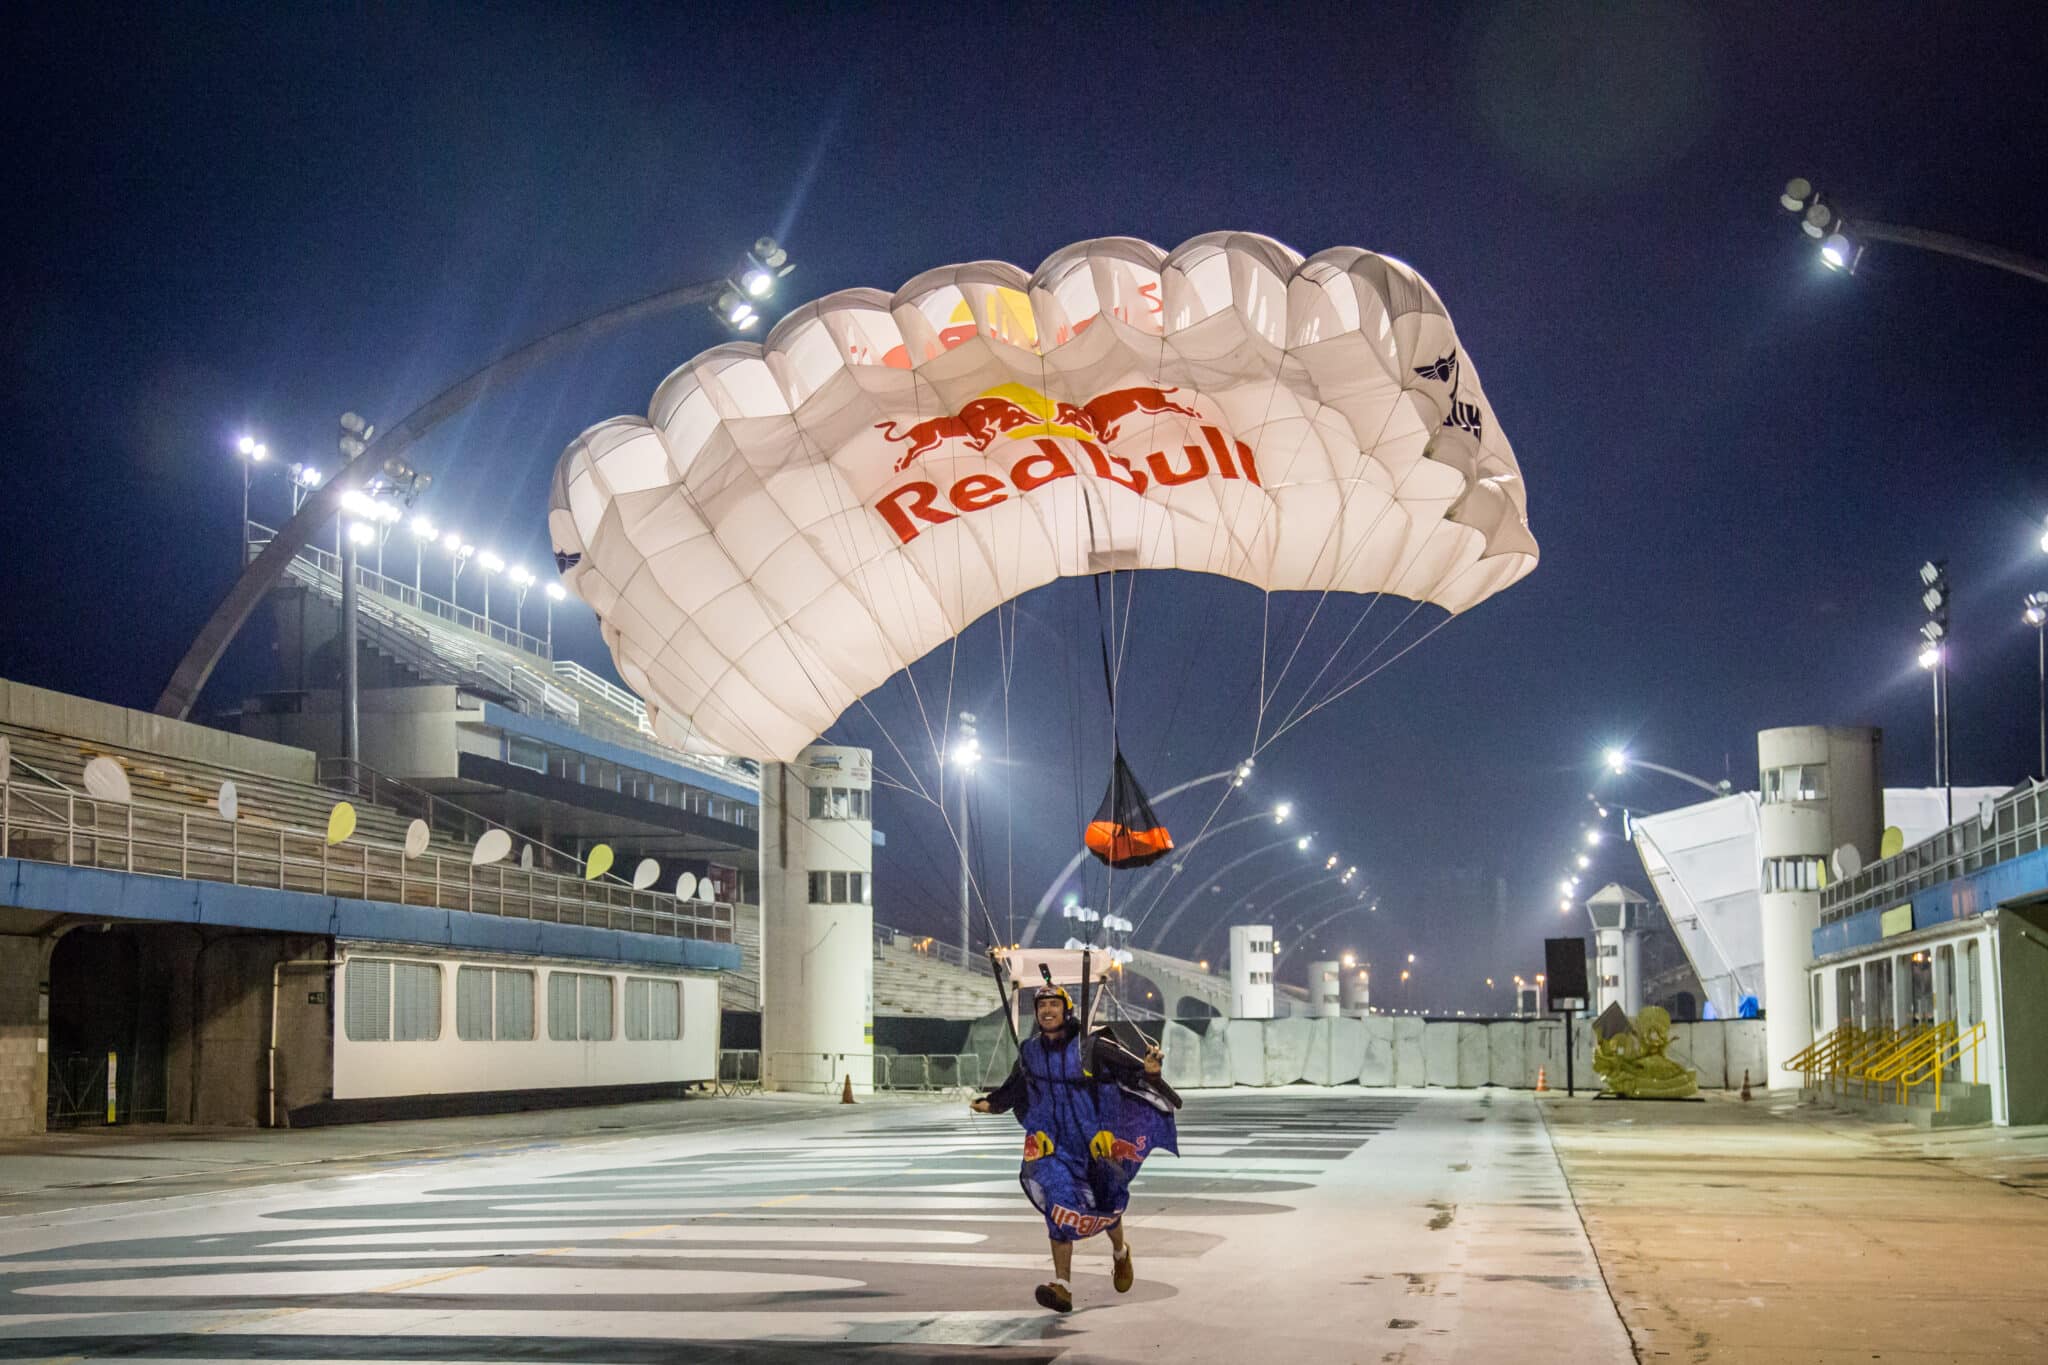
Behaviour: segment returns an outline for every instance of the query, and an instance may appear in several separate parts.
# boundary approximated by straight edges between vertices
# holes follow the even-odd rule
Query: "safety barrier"
[[[1962,1059],[1969,1056],[1972,1084],[1976,1080],[1978,1054],[1988,1033],[1983,1021],[1962,1029],[1951,1019],[1938,1023],[1917,1023],[1901,1027],[1841,1025],[1786,1061],[1786,1069],[1801,1072],[1808,1090],[1827,1088],[1844,1096],[1854,1087],[1868,1100],[1874,1087],[1880,1099],[1890,1090],[1893,1103],[1904,1105],[1915,1088],[1932,1083],[1933,1106],[1939,1110],[1942,1082],[1952,1072],[1959,1073]]]
[[[719,1067],[715,1090],[721,1096],[752,1094],[762,1089],[761,1054],[758,1050],[722,1049],[719,1054]]]
[[[1912,1087],[1931,1081],[1935,1110],[1940,1109],[1942,1083],[1946,1072],[1952,1065],[1959,1073],[1962,1055],[1968,1053],[1971,1066],[1971,1083],[1976,1084],[1978,1077],[1978,1055],[1987,1035],[1987,1024],[1980,1020],[1968,1029],[1956,1032],[1952,1030],[1945,1043],[1920,1060],[1912,1069],[1901,1073],[1898,1079],[1900,1103]]]
[[[816,1093],[836,1093],[855,1071],[872,1072],[871,1054],[775,1051],[761,1053],[763,1088],[785,1091]]]
[[[986,1087],[987,1062],[977,1054],[920,1054],[898,1055],[876,1054],[874,1087],[878,1090],[962,1092]]]

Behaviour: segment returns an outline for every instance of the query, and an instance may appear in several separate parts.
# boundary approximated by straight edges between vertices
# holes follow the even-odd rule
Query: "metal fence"
[[[408,858],[403,849],[354,840],[330,846],[323,834],[230,820],[211,814],[137,803],[105,803],[67,790],[0,780],[0,854],[58,864],[540,920],[715,942],[733,941],[731,905],[680,901],[665,893],[501,864],[481,866],[434,851]]]
[[[758,1050],[724,1049],[719,1052],[719,1066],[716,1089],[719,1095],[736,1095],[757,1093],[762,1089],[761,1054]]]
[[[992,976],[993,969],[986,955],[924,935],[910,934],[877,922],[873,927],[877,947],[894,946],[984,976]]]
[[[985,1074],[993,1063],[977,1054],[958,1054],[875,1055],[875,1090],[958,1092],[989,1088],[991,1083]]]

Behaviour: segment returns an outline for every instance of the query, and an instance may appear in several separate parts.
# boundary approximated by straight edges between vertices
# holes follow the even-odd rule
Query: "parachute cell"
[[[836,293],[791,313],[760,345],[733,343],[701,353],[658,386],[647,418],[617,418],[589,429],[562,456],[551,493],[550,530],[567,586],[596,610],[622,676],[646,701],[661,737],[698,751],[790,760],[858,699],[999,604],[1062,576],[1167,567],[1223,575],[1269,591],[1386,592],[1460,613],[1522,577],[1536,564],[1519,469],[1440,300],[1407,265],[1352,247],[1304,258],[1264,236],[1211,233],[1168,252],[1129,238],[1097,239],[1058,251],[1033,274],[997,261],[947,267],[918,277],[893,296],[867,289]]]

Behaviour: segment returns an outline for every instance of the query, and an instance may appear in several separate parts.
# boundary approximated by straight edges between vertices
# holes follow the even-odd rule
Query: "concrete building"
[[[874,1076],[872,763],[869,750],[818,745],[806,749],[794,763],[766,765],[762,785],[762,1056],[764,1080],[773,1088],[815,1092],[838,1091],[849,1077],[856,1095],[871,1091]]]
[[[1947,1027],[1955,1040],[1938,1058],[1946,1085],[1937,1110],[1928,1084],[1915,1089],[1910,1074],[1900,1080],[1910,1102],[1896,1115],[1928,1124],[1977,1121],[2024,1125],[2048,1123],[2048,783],[2031,782],[1977,804],[1961,822],[1832,884],[1820,893],[1820,922],[1812,933],[1799,1016],[1815,1038],[1844,1026],[1883,1031]],[[1874,1100],[1896,1099],[1898,1090],[1879,1085]]]
[[[1314,1018],[1338,1018],[1342,1012],[1342,964],[1335,960],[1319,960],[1308,963],[1308,1016]]]
[[[719,974],[739,964],[729,907],[525,860],[475,865],[469,830],[356,798],[352,834],[329,837],[335,790],[319,785],[314,753],[16,684],[0,685],[0,980],[0,1132],[35,1132],[52,1123],[158,1122],[285,1125],[671,1094],[716,1075]]]
[[[1594,970],[1590,975],[1594,985],[1593,1012],[1597,1015],[1611,1005],[1618,1005],[1632,1019],[1644,1005],[1641,947],[1646,923],[1647,897],[1617,883],[1610,883],[1587,899],[1586,907],[1595,928]]]
[[[1232,925],[1229,932],[1232,1018],[1268,1019],[1274,1017],[1275,1009],[1273,929],[1270,925]]]
[[[1371,1012],[1370,981],[1370,970],[1361,965],[1344,970],[1341,982],[1341,1013],[1346,1016],[1363,1017]]]

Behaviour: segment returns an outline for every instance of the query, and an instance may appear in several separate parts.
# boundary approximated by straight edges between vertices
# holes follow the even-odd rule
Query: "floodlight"
[[[1781,205],[1786,211],[1797,214],[1803,213],[1809,203],[1814,197],[1814,188],[1810,181],[1804,178],[1795,178],[1788,182],[1780,198]]]
[[[1920,667],[1924,669],[1932,669],[1940,663],[1942,658],[1942,651],[1938,645],[1929,644],[1920,651],[1917,660]]]
[[[1835,220],[1835,214],[1824,204],[1816,202],[1809,205],[1802,217],[1801,228],[1808,236],[1818,240],[1827,236],[1830,227]]]
[[[1577,857],[1577,864],[1579,868],[1584,869],[1589,868],[1591,859],[1586,855],[1582,854]]]
[[[424,517],[416,517],[412,520],[410,529],[415,537],[424,541],[433,541],[437,539],[437,529],[430,520]]]
[[[740,283],[748,296],[756,298],[764,297],[773,289],[774,281],[773,276],[765,269],[754,267],[744,273]]]
[[[479,555],[478,560],[480,568],[486,572],[493,573],[503,571],[506,567],[506,562],[494,552],[486,550]]]
[[[256,449],[256,442],[249,435],[242,435],[237,442],[237,451],[244,456],[252,456]]]
[[[551,582],[546,585],[545,591],[548,598],[557,602],[565,600],[567,596],[566,589],[558,582]]]
[[[1585,831],[1585,839],[1587,844],[1596,846],[1602,842],[1602,831],[1597,828],[1590,828]]]
[[[532,573],[522,566],[513,566],[510,570],[508,576],[513,583],[522,587],[529,586],[535,581]]]
[[[1311,842],[1309,837],[1304,836],[1297,840],[1296,846],[1298,850],[1305,850],[1309,848]]]
[[[375,531],[373,527],[363,521],[351,521],[348,526],[348,538],[351,543],[358,545],[367,545],[375,539]]]
[[[297,464],[291,467],[292,476],[299,485],[308,489],[317,488],[322,482],[324,477],[319,469],[307,464]]]
[[[1572,884],[1570,880],[1564,880],[1559,883],[1561,895],[1569,896],[1572,889]]]
[[[1624,749],[1616,748],[1610,748],[1605,751],[1604,758],[1605,765],[1613,772],[1617,774],[1622,774],[1626,772],[1629,761],[1629,756]]]
[[[459,548],[456,552],[460,557],[466,560],[475,555],[476,550],[472,543],[464,542],[460,544]]]
[[[1820,255],[1824,263],[1833,270],[1848,270],[1854,258],[1854,248],[1849,239],[1843,233],[1837,232],[1826,238],[1820,250]]]
[[[1274,813],[1276,823],[1283,823],[1290,817],[1292,808],[1291,803],[1283,802],[1275,806]]]

